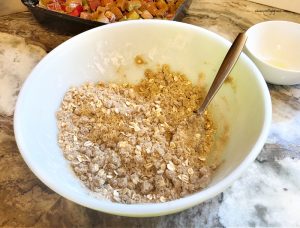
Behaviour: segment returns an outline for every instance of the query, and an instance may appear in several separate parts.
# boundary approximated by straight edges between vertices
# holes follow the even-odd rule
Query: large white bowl
[[[126,205],[95,197],[90,191],[86,189],[73,173],[57,143],[57,131],[55,114],[65,93],[69,87],[79,85],[85,82],[102,80],[106,81],[117,80],[122,77],[116,77],[116,71],[128,76],[130,82],[135,82],[142,77],[144,68],[136,66],[133,60],[136,55],[142,55],[154,66],[160,63],[167,63],[175,70],[179,70],[187,75],[192,81],[196,81],[200,73],[205,73],[205,81],[207,85],[211,82],[230,44],[227,40],[202,28],[182,23],[156,20],[149,21],[134,21],[118,23],[100,27],[81,34],[67,41],[48,54],[35,68],[26,81],[19,95],[16,107],[14,123],[15,137],[22,156],[32,171],[49,187],[66,198],[84,206],[97,210],[118,215],[142,217],[163,215],[180,211],[200,203],[224,191],[247,167],[256,157],[262,148],[267,137],[271,119],[271,105],[269,92],[262,75],[253,63],[246,55],[242,54],[232,73],[232,82],[224,85],[215,98],[211,106],[220,133],[228,127],[229,139],[223,151],[223,162],[216,172],[210,185],[204,190],[180,199],[164,203]]]

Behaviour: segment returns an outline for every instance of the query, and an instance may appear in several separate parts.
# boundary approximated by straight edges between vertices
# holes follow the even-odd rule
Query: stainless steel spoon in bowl
[[[247,35],[244,33],[239,33],[239,34],[235,39],[227,53],[222,63],[208,92],[202,104],[198,110],[197,113],[201,115],[206,109],[209,104],[219,90],[222,85],[229,74],[236,63],[242,51],[247,39]]]

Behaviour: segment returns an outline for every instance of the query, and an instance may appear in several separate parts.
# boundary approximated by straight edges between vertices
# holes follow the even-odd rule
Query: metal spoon
[[[247,37],[245,33],[239,33],[239,34],[235,39],[227,53],[223,61],[207,94],[202,104],[198,110],[197,113],[201,115],[206,109],[209,104],[219,90],[222,85],[229,74],[236,63],[242,51],[247,39]]]

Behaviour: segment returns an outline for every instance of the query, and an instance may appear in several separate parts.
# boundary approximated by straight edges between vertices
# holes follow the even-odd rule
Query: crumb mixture
[[[146,70],[145,78],[137,85],[109,83],[88,84],[75,88],[71,88],[66,94],[57,115],[59,132],[59,144],[63,151],[65,156],[70,162],[75,173],[88,188],[113,201],[127,203],[163,202],[179,198],[197,191],[207,186],[211,178],[212,169],[207,164],[206,159],[212,147],[215,130],[210,116],[206,111],[201,117],[193,112],[200,106],[204,94],[200,86],[195,86],[182,74],[170,71],[169,66],[165,65],[157,71]]]

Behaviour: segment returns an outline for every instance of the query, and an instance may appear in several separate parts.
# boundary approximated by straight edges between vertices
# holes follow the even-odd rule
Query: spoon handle
[[[218,91],[225,80],[229,74],[236,63],[242,51],[247,39],[247,37],[245,33],[239,33],[239,34],[235,39],[231,46],[226,55],[210,88],[202,104],[198,110],[198,114],[202,114]]]

